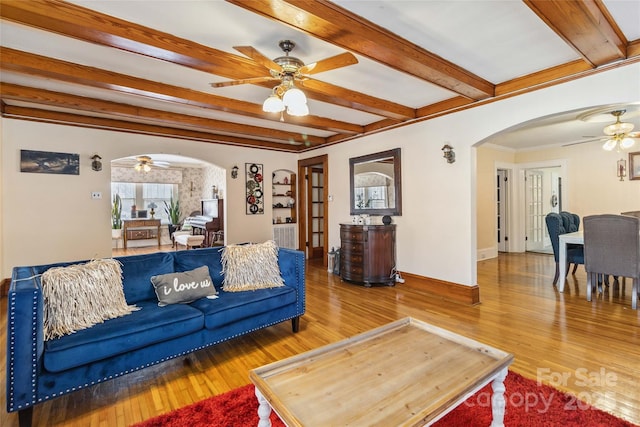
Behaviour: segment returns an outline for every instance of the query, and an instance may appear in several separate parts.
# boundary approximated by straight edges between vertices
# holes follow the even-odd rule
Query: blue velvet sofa
[[[135,304],[140,310],[49,341],[43,341],[43,299],[40,275],[51,267],[75,264],[65,263],[14,268],[8,297],[6,385],[7,411],[19,411],[20,425],[31,425],[33,405],[59,396],[175,358],[235,337],[288,320],[292,321],[293,333],[299,330],[299,317],[305,313],[305,277],[303,252],[282,248],[278,250],[278,263],[285,286],[244,292],[223,292],[222,286],[221,248],[199,249],[120,257],[115,258],[121,262],[124,293],[128,304]],[[149,277],[167,273],[188,271],[206,264],[219,295],[217,299],[202,298],[189,304],[173,304],[160,307]]]

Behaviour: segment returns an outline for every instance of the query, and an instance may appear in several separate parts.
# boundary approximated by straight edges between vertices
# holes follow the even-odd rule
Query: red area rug
[[[508,427],[543,427],[547,426],[578,427],[634,427],[635,425],[591,406],[573,396],[546,385],[539,385],[536,381],[527,379],[518,374],[510,371],[505,382],[506,389],[505,398],[507,404],[504,424]],[[199,402],[137,424],[136,427],[192,427],[209,426],[230,427],[257,426],[258,421],[257,410],[258,405],[252,384],[225,393]],[[492,417],[490,403],[492,389],[488,386],[478,392],[434,425],[440,427],[454,426],[477,427],[490,426]],[[272,411],[271,420],[274,427],[285,426]]]

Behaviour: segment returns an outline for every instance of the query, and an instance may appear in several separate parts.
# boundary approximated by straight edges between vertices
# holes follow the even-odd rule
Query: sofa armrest
[[[38,383],[37,376],[42,365],[41,360],[44,349],[43,320],[43,299],[41,281],[41,277],[32,267],[16,267],[13,271],[11,285],[8,293],[7,330],[6,396],[8,412],[22,410],[36,403],[36,388]]]
[[[297,294],[297,308],[298,316],[304,314],[306,308],[305,301],[306,294],[305,287],[305,255],[302,251],[284,248],[278,248],[278,262],[282,277],[286,286],[295,287]]]

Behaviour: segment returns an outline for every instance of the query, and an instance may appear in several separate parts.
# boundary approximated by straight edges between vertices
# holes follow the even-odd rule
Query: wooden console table
[[[127,249],[127,242],[130,240],[140,240],[157,238],[159,248],[161,244],[161,235],[160,231],[161,221],[158,219],[133,219],[131,220],[123,220],[123,227],[122,231],[123,239],[123,245],[124,249]]]

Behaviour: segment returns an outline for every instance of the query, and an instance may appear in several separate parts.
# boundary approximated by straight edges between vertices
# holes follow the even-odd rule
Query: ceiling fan
[[[134,165],[134,169],[139,172],[149,172],[152,167],[168,168],[171,165],[167,162],[161,161],[154,161],[151,157],[144,155],[136,157],[136,164]]]
[[[306,103],[306,97],[303,92],[296,88],[295,84],[304,85],[304,81],[310,79],[310,75],[359,63],[357,59],[352,53],[347,52],[306,65],[298,58],[289,55],[296,45],[292,40],[281,40],[279,46],[285,54],[272,60],[250,46],[234,46],[235,49],[265,67],[270,75],[222,82],[210,83],[215,88],[252,83],[259,83],[271,81],[280,82],[273,89],[272,95],[267,98],[263,105],[263,112],[282,112],[286,109],[289,115],[303,116],[309,113]]]
[[[627,122],[622,122],[620,117],[627,113],[625,109],[611,111],[610,114],[615,118],[615,122],[604,127],[603,132],[605,136],[577,142],[566,144],[564,146],[574,145],[596,141],[604,141],[602,148],[607,151],[613,151],[615,148],[625,150],[630,148],[635,144],[635,140],[640,138],[640,132],[631,132],[634,128],[634,124]]]
[[[618,146],[622,149],[627,149],[632,147],[635,143],[635,139],[640,138],[640,132],[631,132],[635,126],[632,123],[622,122],[620,118],[627,110],[618,110],[610,112],[616,119],[615,123],[605,127],[603,131],[608,137],[603,146],[604,150],[611,151]]]

